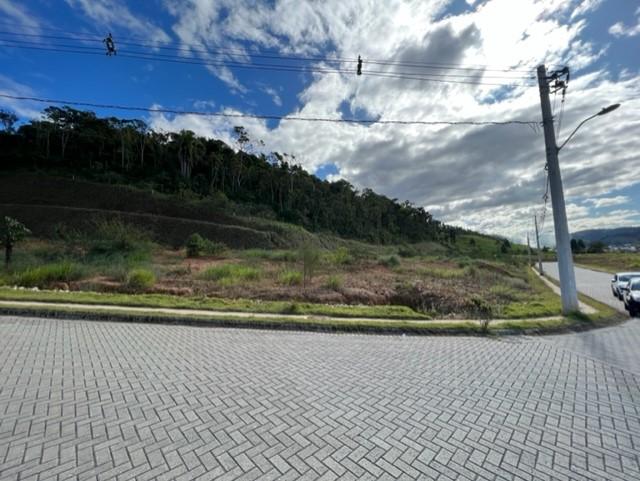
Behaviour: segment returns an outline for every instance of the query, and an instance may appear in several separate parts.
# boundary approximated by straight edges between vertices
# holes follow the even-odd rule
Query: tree
[[[606,244],[601,241],[596,241],[591,243],[588,249],[589,254],[590,253],[601,253],[605,252]]]
[[[4,131],[11,134],[14,130],[13,126],[17,121],[17,116],[12,112],[0,108],[0,122],[4,127]]]
[[[17,220],[11,217],[5,216],[0,230],[0,234],[5,250],[5,268],[8,268],[10,263],[14,245],[32,232],[24,225]]]
[[[505,238],[502,242],[501,247],[501,251],[504,255],[505,254],[510,250],[511,246],[510,242],[506,239]]]
[[[571,239],[570,244],[571,250],[574,254],[578,252],[579,246],[578,248],[578,243],[576,239]]]

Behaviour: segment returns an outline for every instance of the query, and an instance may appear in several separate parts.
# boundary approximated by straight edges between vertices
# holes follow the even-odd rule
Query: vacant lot
[[[293,312],[297,303],[376,306],[360,315],[385,313],[384,306],[403,306],[426,316],[464,318],[545,316],[559,314],[559,299],[537,281],[516,257],[499,260],[477,259],[448,252],[439,245],[393,246],[374,246],[356,243],[330,250],[309,246],[293,250],[229,250],[224,245],[194,236],[184,248],[172,249],[153,243],[143,231],[113,220],[97,222],[91,234],[60,231],[58,240],[31,239],[18,245],[11,268],[0,272],[0,284],[45,289],[125,293],[129,294],[156,293],[183,297],[245,300],[253,306],[257,302],[277,301],[289,303]]]
[[[612,273],[616,272],[631,271],[640,271],[640,253],[623,253],[609,252],[611,253],[591,254],[578,254],[574,256],[576,263],[599,270]]]

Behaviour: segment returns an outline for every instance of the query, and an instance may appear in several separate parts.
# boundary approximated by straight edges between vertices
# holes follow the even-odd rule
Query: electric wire
[[[269,54],[247,51],[243,49],[223,48],[218,47],[202,49],[203,45],[191,45],[184,43],[179,47],[139,42],[129,42],[125,40],[117,40],[118,45],[127,45],[157,49],[182,51],[200,53],[214,53],[238,55],[261,58],[284,59],[288,60],[357,63],[357,58],[326,57],[273,54]],[[401,61],[390,59],[363,59],[363,63],[368,64],[387,66],[402,66],[410,68],[435,69],[440,70],[485,71],[521,74],[531,74],[534,68],[522,69],[510,67],[498,68],[486,65],[476,66],[462,66],[458,64],[438,62],[427,62]],[[85,33],[79,33],[75,36],[69,36],[69,31],[63,31],[68,35],[62,36],[57,35],[35,34],[2,30],[0,34],[12,36],[17,36],[46,39],[92,41],[102,42],[102,36],[89,36]]]
[[[162,58],[147,54],[142,55],[126,54],[118,54],[116,57],[142,60],[181,64],[223,67],[234,69],[265,70],[289,72],[310,73],[354,74],[353,70],[333,68],[286,66],[267,64],[261,64],[226,61],[211,61],[191,60],[183,58]],[[427,75],[431,74],[420,75],[416,74],[397,74],[390,72],[378,71],[374,72],[363,72],[363,76],[411,80],[428,82],[507,87],[519,86],[527,87],[532,84],[488,82],[460,80],[444,78],[434,78]],[[53,48],[23,45],[15,45],[0,43],[0,46],[22,49],[86,55],[96,55],[103,56],[104,52],[82,50]]]
[[[100,54],[104,54],[104,48],[100,47],[80,46],[74,45],[34,42],[18,40],[8,40],[0,38],[0,42],[10,42],[18,47],[23,45],[38,46],[49,49],[68,49],[72,53],[78,53],[73,49],[80,49],[93,52]],[[205,64],[228,66],[248,65],[260,67],[289,68],[294,68],[299,69],[303,67],[295,65],[287,65],[283,64],[238,62],[233,60],[225,60],[215,59]],[[189,57],[181,56],[133,51],[120,50],[118,56],[132,59],[131,55],[145,56],[147,58],[157,60],[161,59],[184,60],[193,61]],[[426,77],[478,78],[478,75],[439,73],[402,73],[398,73],[407,77],[417,77],[421,78]],[[520,77],[488,76],[482,75],[483,78],[510,80],[530,80],[530,77]],[[392,71],[369,70],[365,72],[366,75],[391,74],[396,74]],[[353,73],[354,70],[339,68],[335,68],[335,71],[341,73]],[[324,72],[329,71],[324,67],[310,67],[311,70]],[[11,47],[13,45],[5,45]]]
[[[266,120],[283,120],[338,123],[363,124],[388,124],[411,125],[440,125],[487,126],[529,125],[539,123],[534,121],[515,120],[503,121],[475,121],[471,120],[453,121],[400,120],[373,119],[336,118],[288,116],[275,115],[203,111],[194,111],[163,108],[155,108],[113,104],[107,104],[23,96],[0,93],[0,98],[6,98],[14,100],[32,101],[42,103],[116,110],[174,114],[179,115],[192,115],[208,117],[241,118],[252,118]]]

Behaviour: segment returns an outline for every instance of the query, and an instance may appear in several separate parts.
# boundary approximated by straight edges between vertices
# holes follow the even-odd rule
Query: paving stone
[[[0,479],[230,479],[237,480],[360,479],[474,479],[497,480],[591,479],[640,480],[640,322],[632,321],[612,328],[575,335],[502,340],[471,338],[377,336],[197,328],[174,326],[0,317]]]

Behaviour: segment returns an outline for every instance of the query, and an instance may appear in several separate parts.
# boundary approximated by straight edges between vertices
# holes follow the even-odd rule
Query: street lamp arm
[[[567,138],[557,149],[558,152],[562,149],[577,132],[585,123],[601,114],[598,113],[591,116],[583,120],[573,131]]]
[[[558,153],[569,141],[582,126],[587,122],[598,116],[605,115],[615,110],[621,106],[617,103],[604,108],[599,112],[583,120],[574,130],[562,144],[556,149]]]

